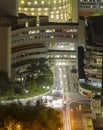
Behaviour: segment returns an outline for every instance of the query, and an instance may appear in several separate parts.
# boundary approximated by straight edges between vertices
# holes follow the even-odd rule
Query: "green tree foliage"
[[[0,93],[1,95],[5,94],[8,89],[9,79],[7,73],[4,71],[0,71]]]
[[[54,79],[53,74],[50,68],[50,66],[48,60],[45,58],[40,58],[38,59],[34,59],[31,61],[29,66],[28,67],[26,72],[27,76],[26,78],[25,76],[25,81],[27,80],[26,84],[23,86],[19,83],[20,84],[9,82],[9,80],[6,72],[2,71],[0,73],[0,96],[1,96],[0,98],[2,99],[4,95],[4,99],[2,100],[9,100],[17,98],[20,98],[20,95],[22,99],[24,95],[24,97],[27,96],[33,96],[43,93],[47,91],[46,88],[44,91],[43,86],[49,86],[49,87],[53,85]],[[28,93],[25,92],[29,91],[28,92]]]
[[[85,89],[96,92],[100,92],[101,90],[101,88],[97,86],[89,85],[85,83],[80,83],[80,86]]]
[[[46,107],[43,105],[38,104],[35,106],[31,106],[33,107],[26,105],[28,106],[24,106],[20,104],[19,105],[15,104],[10,104],[6,106],[4,105],[0,105],[0,128],[2,128],[4,130],[6,128],[8,130],[14,130],[12,129],[19,130],[27,130],[25,129],[36,130],[42,129],[47,130],[56,130],[61,127],[62,127],[61,116],[61,112],[59,112],[59,111],[52,108]]]
[[[32,60],[32,61],[27,70],[28,73],[27,78],[28,79],[30,80],[35,79],[37,82],[38,83],[42,85],[52,85],[53,83],[53,74],[51,70],[47,59],[45,58],[38,58],[40,59],[36,59]]]
[[[22,94],[23,92],[23,87],[17,86],[13,83],[11,83],[10,78],[9,80],[7,72],[3,71],[0,71],[0,96],[3,96],[17,94]]]

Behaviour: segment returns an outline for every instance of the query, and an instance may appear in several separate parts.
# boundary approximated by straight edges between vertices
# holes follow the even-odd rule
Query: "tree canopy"
[[[41,129],[46,130],[57,130],[57,129],[62,127],[62,119],[61,121],[62,116],[60,111],[54,109],[49,107],[45,107],[44,105],[40,105],[32,106],[33,107],[26,105],[28,106],[24,106],[20,104],[19,105],[15,104],[11,103],[13,104],[6,105],[8,106],[2,105],[0,105],[0,128],[2,128],[4,130],[4,128],[7,128],[7,130],[13,130],[11,129],[18,127],[19,125],[20,129],[20,130],[24,130],[28,129],[33,130],[37,130]]]
[[[33,59],[27,69],[27,74],[28,72],[27,77],[27,79],[31,79],[29,80],[34,79],[40,84],[45,85],[52,85],[53,83],[53,74],[50,68],[48,60],[45,58],[40,58],[38,59]]]

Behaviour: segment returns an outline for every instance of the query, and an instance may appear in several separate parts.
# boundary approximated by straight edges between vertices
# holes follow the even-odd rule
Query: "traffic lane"
[[[68,82],[67,78],[68,80],[67,75],[66,66],[61,66],[57,65],[55,66],[54,77],[55,77],[54,80],[55,78],[54,82],[53,89],[64,89],[64,86],[68,87],[66,86],[68,86]]]
[[[70,115],[70,120],[71,130],[83,130],[83,123],[82,114],[80,110],[78,110],[70,109],[70,113],[69,111]]]

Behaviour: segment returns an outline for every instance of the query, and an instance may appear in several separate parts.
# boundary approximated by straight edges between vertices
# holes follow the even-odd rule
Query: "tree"
[[[14,130],[12,129],[19,130],[37,130],[41,129],[50,130],[57,130],[57,128],[60,128],[62,124],[61,119],[61,113],[59,111],[52,108],[46,107],[46,106],[42,104],[38,104],[35,106],[26,106],[14,104],[10,104],[12,105],[3,106],[5,105],[1,106],[0,107],[0,118],[1,116],[0,121],[2,128],[3,126],[2,124],[4,124],[4,129],[5,128],[8,130]]]
[[[46,58],[38,58],[40,59],[36,59],[32,60],[31,64],[30,65],[27,69],[28,74],[27,77],[27,78],[31,80],[31,79],[35,79],[37,82],[38,83],[42,85],[52,85],[53,83],[53,74],[51,70],[48,62]]]
[[[1,93],[0,93],[2,96],[5,92],[6,94],[7,89],[8,91],[8,86],[9,80],[7,72],[3,71],[0,71],[0,89]]]
[[[7,116],[4,122],[4,127],[8,129],[6,130],[13,130],[13,129],[15,126],[15,120],[11,117],[13,116]]]
[[[59,113],[59,111],[52,108],[48,108],[47,115],[48,125],[48,129],[51,130],[58,130],[56,129],[61,128],[62,124],[61,120],[62,116],[60,111]]]

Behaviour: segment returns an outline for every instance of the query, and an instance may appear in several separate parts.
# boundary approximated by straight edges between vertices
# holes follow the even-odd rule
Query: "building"
[[[83,62],[85,74],[84,81],[87,85],[95,86],[99,89],[102,89],[102,66],[103,58],[102,60],[103,56],[103,31],[102,33],[103,27],[102,21],[103,19],[103,15],[99,15],[101,16],[91,16],[87,18],[87,24],[85,26],[85,37],[86,43],[83,50],[84,56],[84,62]],[[91,91],[93,91],[92,89],[91,87]]]
[[[11,77],[11,27],[7,26],[6,27],[4,26],[0,26],[0,70],[2,70],[7,72],[9,77]]]
[[[48,16],[49,18],[49,22],[61,22],[72,23],[70,22],[75,23],[79,22],[78,21],[78,0],[74,1],[76,0],[57,0],[59,1],[55,0],[54,1],[52,0],[47,0],[49,1],[45,0],[19,0],[19,13],[23,13],[28,15],[31,16]]]
[[[77,65],[78,62],[77,57],[77,50],[78,46],[82,46],[82,50],[84,46],[85,57],[84,62],[84,69],[86,78],[85,81],[86,84],[102,89],[102,69],[103,71],[102,64],[103,60],[102,59],[102,54],[103,54],[101,46],[102,44],[102,37],[96,35],[96,28],[100,27],[97,31],[101,32],[102,21],[94,27],[96,20],[94,17],[88,19],[88,27],[86,27],[86,38],[87,42],[86,46],[84,45],[85,41],[85,24],[84,19],[78,19],[78,0],[62,0],[54,1],[50,0],[46,1],[41,0],[39,1],[19,0],[19,2],[11,0],[10,3],[16,6],[10,10],[10,6],[7,7],[6,0],[1,0],[0,6],[2,6],[0,21],[0,42],[1,40],[0,49],[0,70],[8,71],[8,76],[14,80],[18,81],[19,80],[21,81],[25,79],[27,74],[26,70],[31,61],[35,58],[46,57],[54,62],[58,60],[59,62],[60,60],[64,61],[68,59],[68,63],[74,68],[74,70],[79,68]],[[80,13],[85,12],[87,13],[87,7],[90,12],[96,12],[97,5],[95,7],[92,5],[98,4],[98,6],[101,2],[101,6],[99,8],[102,14],[102,1],[85,1],[80,1],[79,10]],[[101,21],[102,17],[100,15],[99,20]],[[17,8],[19,3],[19,13]],[[88,92],[83,94],[88,95]],[[82,16],[88,16],[87,14]],[[89,88],[85,88],[86,91]]]
[[[9,2],[6,1],[8,0],[0,0],[0,14],[3,15],[9,14],[17,16],[18,14],[18,0],[9,0]]]
[[[12,72],[12,76],[16,78],[20,78],[20,74],[22,74],[22,77],[25,77],[26,72],[25,74],[26,69],[30,62],[33,58],[46,57],[54,61],[55,63],[55,60],[66,59],[68,59],[69,65],[71,62],[71,65],[76,66],[76,50],[78,42],[78,24],[69,24],[63,23],[57,24],[59,23],[53,23],[47,22],[46,25],[37,26],[31,27],[31,26],[23,28],[14,29],[11,33],[12,44],[11,49],[11,56]],[[46,18],[44,17],[43,17],[44,19]],[[30,26],[29,22],[28,23]],[[61,45],[62,43],[62,47]],[[63,50],[62,48],[63,46]],[[25,23],[24,24],[25,26]],[[19,28],[19,25],[18,26]]]
[[[34,22],[36,18],[32,16],[22,16],[14,17],[16,16],[7,15],[6,18],[4,16],[3,18],[9,21],[9,26],[4,26],[3,30],[8,30],[8,27],[9,27],[9,36],[10,40],[7,40],[6,43],[3,40],[3,44],[9,45],[9,49],[7,50],[3,50],[4,54],[7,53],[5,56],[8,57],[9,55],[9,58],[4,58],[9,60],[9,66],[6,62],[6,60],[4,60],[1,53],[2,60],[7,67],[7,69],[3,69],[4,65],[3,67],[2,65],[0,69],[9,72],[10,77],[15,80],[21,80],[21,76],[23,81],[23,78],[25,78],[26,74],[26,69],[33,58],[46,57],[54,61],[55,63],[55,60],[63,60],[61,61],[68,59],[68,63],[72,66],[76,68],[76,61],[77,63],[76,56],[77,52],[76,52],[78,44],[78,38],[80,35],[80,33],[78,33],[80,26],[78,23],[59,23],[49,22],[45,20],[48,17],[40,17],[40,20],[41,26],[36,26],[36,22]],[[2,28],[0,28],[0,32],[2,31]],[[1,39],[3,38],[1,32]],[[1,27],[3,26],[2,24]],[[1,45],[3,48],[2,44]]]
[[[79,0],[79,15],[82,16],[87,16],[85,17],[95,15],[99,15],[103,14],[103,0]]]

